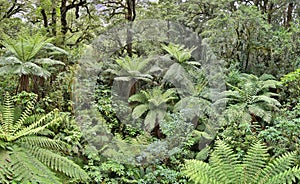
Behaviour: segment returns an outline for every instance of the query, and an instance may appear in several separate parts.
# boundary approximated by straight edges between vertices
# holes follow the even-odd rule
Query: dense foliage
[[[188,183],[299,183],[300,145],[300,6],[299,1],[283,0],[95,0],[0,0],[0,114],[0,183]]]

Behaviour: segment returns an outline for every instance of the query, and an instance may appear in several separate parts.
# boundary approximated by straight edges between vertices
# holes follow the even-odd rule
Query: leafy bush
[[[295,105],[298,101],[300,97],[300,69],[298,69],[294,71],[287,74],[282,77],[280,82],[283,84],[283,88],[281,97],[282,101],[289,103],[290,103],[291,106]]]
[[[282,109],[282,112],[278,114],[276,118],[274,120],[272,126],[267,126],[265,130],[263,130],[259,133],[259,137],[263,139],[267,144],[271,146],[273,154],[276,156],[284,153],[288,151],[300,151],[300,146],[299,142],[300,142],[299,136],[300,132],[300,102],[298,102],[298,104],[290,111],[287,109]]]

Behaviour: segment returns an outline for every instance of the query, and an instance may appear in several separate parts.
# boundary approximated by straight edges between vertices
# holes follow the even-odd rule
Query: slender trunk
[[[132,28],[132,23],[129,23],[127,30],[126,46],[127,51],[128,55],[128,56],[132,57],[132,46],[133,38],[131,30]]]
[[[52,28],[52,35],[55,37],[57,35],[56,31],[57,19],[56,21],[57,16],[56,11],[56,7],[53,6],[52,11],[51,15],[52,13],[52,24],[51,22]]]
[[[36,94],[38,94],[38,97],[44,97],[43,91],[41,94],[40,88],[41,90],[44,86],[45,79],[41,77],[37,76],[33,76],[32,78],[33,86],[33,92]]]
[[[285,25],[288,29],[290,27],[290,23],[292,20],[292,15],[294,7],[294,4],[293,3],[289,3],[288,5],[287,14],[286,21],[286,25]]]
[[[24,91],[28,92],[29,90],[29,75],[21,75],[19,82],[20,85],[18,86],[20,87],[19,91]]]
[[[66,43],[65,42],[65,38],[67,31],[67,0],[62,0],[61,3],[60,11],[61,17],[61,26],[62,40],[62,44]]]
[[[270,3],[270,6],[268,10],[268,23],[271,24],[272,19],[272,15],[274,4],[275,3]]]
[[[131,31],[132,27],[132,23],[134,20],[136,15],[135,10],[135,0],[126,0],[126,3],[127,11],[125,15],[126,20],[129,22],[129,25],[127,29],[127,35],[126,44],[127,52],[130,57],[132,56],[132,48],[133,36]]]
[[[43,23],[45,28],[48,28],[48,19],[44,8],[43,10],[42,8],[41,12],[43,19]]]

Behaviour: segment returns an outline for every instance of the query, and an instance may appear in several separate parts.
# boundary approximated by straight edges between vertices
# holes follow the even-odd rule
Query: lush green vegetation
[[[45,0],[12,1],[0,0],[0,118],[0,183],[141,183],[181,183],[221,184],[234,183],[300,183],[300,177],[300,32],[300,5],[299,1],[283,0],[160,0],[153,1],[121,0]]]

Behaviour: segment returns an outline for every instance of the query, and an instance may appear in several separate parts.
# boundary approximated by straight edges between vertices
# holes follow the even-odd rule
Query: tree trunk
[[[127,11],[125,15],[126,20],[129,22],[129,26],[127,28],[127,35],[126,44],[127,52],[130,57],[132,56],[132,46],[133,36],[131,31],[132,27],[132,23],[134,20],[136,15],[135,10],[135,0],[126,0],[126,3]]]
[[[62,0],[61,3],[60,11],[61,15],[61,26],[62,40],[62,44],[66,43],[65,42],[65,38],[67,31],[67,0]]]
[[[286,22],[286,26],[285,24],[286,28],[289,28],[290,27],[290,23],[292,20],[292,15],[294,7],[294,4],[293,3],[289,3],[288,6],[287,13]]]
[[[45,28],[48,28],[48,19],[44,8],[43,10],[42,8],[41,12],[43,19],[43,23]],[[48,29],[47,30],[48,32]]]
[[[29,90],[29,75],[21,75],[19,82],[19,87],[20,87],[19,91],[21,92],[24,91],[28,92]],[[18,89],[17,90],[18,92]]]
[[[56,18],[57,20],[56,8],[53,4],[52,10],[52,14],[51,12],[52,16],[51,18],[52,18],[51,26],[52,28],[52,35],[55,37],[57,33],[56,32],[56,28],[57,22]]]
[[[274,5],[274,3],[270,3],[270,6],[268,10],[268,22],[270,25],[272,20],[272,16]]]

